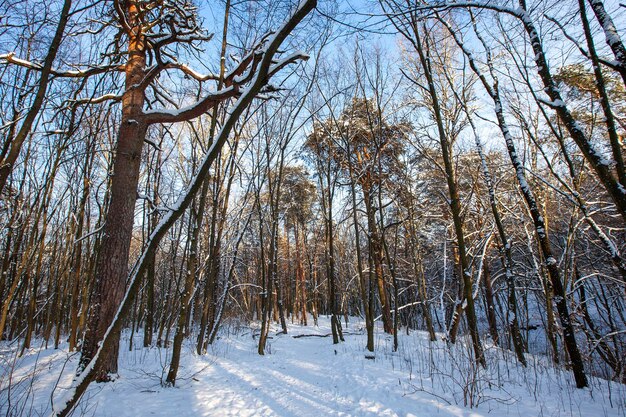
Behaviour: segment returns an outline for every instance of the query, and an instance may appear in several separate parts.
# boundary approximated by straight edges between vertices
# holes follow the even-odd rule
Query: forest
[[[48,415],[262,415],[623,416],[626,410],[626,4],[609,0],[0,0],[0,414],[11,416]]]

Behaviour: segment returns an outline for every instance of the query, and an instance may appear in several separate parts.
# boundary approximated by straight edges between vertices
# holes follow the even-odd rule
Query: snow
[[[566,106],[565,102],[561,99],[560,98],[552,101],[543,99],[538,97],[538,101],[550,107],[555,108],[559,107],[562,108],[566,108]]]
[[[591,0],[591,4],[595,14],[601,25],[604,32],[607,44],[612,48],[617,59],[618,64],[621,66],[625,64],[626,57],[622,56],[623,51],[620,47],[622,43],[621,39],[613,21],[610,16],[606,13],[603,2],[599,0]]]
[[[193,337],[184,347],[176,388],[164,388],[161,383],[168,371],[170,350],[165,348],[141,348],[141,333],[135,333],[133,350],[129,351],[129,332],[124,332],[120,354],[120,377],[107,384],[92,384],[78,406],[76,415],[111,416],[361,416],[462,416],[466,417],[503,416],[623,416],[626,410],[624,385],[591,378],[591,389],[576,390],[569,371],[553,367],[546,358],[528,355],[529,366],[526,370],[517,366],[513,353],[486,345],[487,370],[478,369],[468,360],[469,342],[462,339],[455,345],[429,341],[426,332],[400,333],[398,352],[392,352],[392,337],[377,330],[375,360],[366,359],[364,323],[354,318],[344,327],[346,342],[333,346],[331,337],[318,337],[330,334],[330,320],[320,316],[320,327],[289,325],[289,334],[276,334],[280,327],[272,328],[265,356],[257,355],[256,348],[259,323],[227,322],[207,355],[199,356],[194,353]],[[0,347],[0,415],[42,415],[50,411],[50,394],[58,380],[58,387],[52,396],[59,398],[70,385],[78,360],[78,354],[68,354],[66,343],[60,350],[38,348],[29,350],[21,359],[15,356],[19,346],[1,342]],[[11,368],[14,372],[9,390],[8,378]],[[298,338],[292,337],[298,335],[318,335]]]
[[[209,93],[199,101],[187,106],[177,109],[160,109],[148,110],[143,113],[146,115],[167,115],[172,117],[176,117],[181,115],[187,112],[191,112],[196,108],[202,103],[205,103],[227,95],[234,91],[235,87],[230,86],[223,89],[217,91],[213,93]]]

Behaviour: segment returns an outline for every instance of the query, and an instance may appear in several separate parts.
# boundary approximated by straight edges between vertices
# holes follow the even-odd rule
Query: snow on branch
[[[199,116],[223,101],[241,94],[242,87],[250,82],[259,71],[259,65],[267,54],[266,45],[275,33],[271,32],[264,36],[238,64],[234,69],[227,73],[224,79],[224,88],[218,91],[210,93],[195,103],[180,109],[158,109],[145,112],[144,120],[147,124],[164,123],[172,123],[190,120]],[[268,69],[267,78],[272,76],[283,67],[300,59],[306,59],[306,54],[298,53],[286,58]],[[189,68],[175,64],[168,64],[160,68],[176,67],[184,71],[193,71]],[[147,75],[146,80],[159,72],[158,68]],[[145,80],[141,84],[149,82]]]
[[[80,78],[87,77],[113,71],[124,71],[124,65],[110,65],[108,66],[101,66],[83,70],[75,70],[63,71],[55,69],[50,69],[50,74],[57,77],[68,78]],[[39,71],[43,71],[43,65],[30,61],[16,57],[15,51],[0,55],[0,63],[4,62],[4,63],[17,65],[29,69]]]
[[[120,95],[109,93],[110,94],[105,94],[101,96],[92,98],[85,98],[72,100],[70,101],[76,104],[96,104],[101,103],[107,101],[112,101],[116,102],[122,100],[122,96]]]
[[[163,109],[144,112],[144,121],[149,124],[160,123],[172,123],[189,120],[197,117],[204,113],[208,110],[226,99],[234,96],[239,92],[237,88],[231,86],[213,93],[207,95],[199,101],[191,105],[180,109],[165,110]]]
[[[165,67],[165,69],[177,69],[181,71],[186,75],[190,77],[199,82],[211,80],[215,81],[219,80],[219,75],[211,73],[207,74],[202,74],[190,67],[186,64],[175,62],[171,62],[173,63],[168,63]]]

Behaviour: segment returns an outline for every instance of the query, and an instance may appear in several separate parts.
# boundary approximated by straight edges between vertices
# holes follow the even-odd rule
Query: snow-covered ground
[[[334,346],[330,337],[292,337],[299,335],[326,335],[330,333],[329,320],[321,318],[319,327],[290,325],[288,335],[271,333],[266,356],[258,356],[256,349],[258,326],[232,323],[226,324],[220,337],[207,355],[196,356],[191,342],[185,346],[176,388],[161,386],[168,369],[170,350],[163,348],[141,349],[141,335],[136,335],[133,351],[129,351],[129,337],[124,335],[120,360],[120,377],[109,384],[92,384],[74,415],[99,416],[383,416],[524,416],[571,416],[592,417],[626,416],[626,386],[592,378],[590,388],[582,390],[575,389],[570,372],[550,366],[544,358],[529,357],[530,365],[525,371],[519,367],[510,353],[493,347],[487,349],[488,370],[476,369],[468,359],[468,347],[463,342],[449,348],[444,342],[430,343],[423,332],[401,333],[399,352],[392,352],[392,338],[377,332],[375,360],[365,358],[363,325],[355,320],[347,325],[345,342]],[[0,348],[0,415],[19,416],[47,415],[50,411],[50,400],[61,396],[63,390],[70,385],[78,359],[78,354],[68,354],[67,349],[31,349],[21,358],[16,357],[16,345],[2,344]]]

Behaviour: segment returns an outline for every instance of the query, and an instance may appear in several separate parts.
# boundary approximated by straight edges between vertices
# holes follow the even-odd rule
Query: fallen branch
[[[328,333],[326,334],[306,334],[294,335],[291,337],[295,338],[314,337],[318,337],[322,338],[331,336],[332,334],[333,333]],[[344,335],[359,335],[364,334],[361,332],[355,332],[357,333],[351,332],[343,332]]]
[[[332,333],[327,333],[329,334],[308,334],[294,335],[291,337],[295,338],[314,337],[319,337],[324,338],[322,337],[327,337],[331,336]]]

